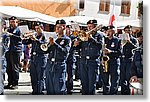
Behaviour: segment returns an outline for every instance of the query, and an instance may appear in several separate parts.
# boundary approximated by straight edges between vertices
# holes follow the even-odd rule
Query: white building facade
[[[77,7],[78,11],[78,15],[82,16],[86,16],[99,18],[101,19],[108,20],[108,24],[109,22],[110,17],[112,14],[112,12],[115,16],[116,22],[133,21],[138,21],[140,20],[140,16],[139,12],[138,5],[142,0],[78,0]]]

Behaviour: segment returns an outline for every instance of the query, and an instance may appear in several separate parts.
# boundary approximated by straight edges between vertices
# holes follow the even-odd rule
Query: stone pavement
[[[20,72],[20,76],[18,89],[15,90],[7,89],[4,90],[4,95],[31,95],[32,91],[30,80],[30,76],[29,73],[26,73]],[[74,90],[73,95],[81,95],[80,89],[81,91],[80,82],[78,81],[74,81]],[[97,95],[102,95],[102,89],[100,89],[96,91],[97,93]],[[7,85],[7,81],[3,82],[6,84],[4,85]],[[5,79],[7,79],[7,74],[6,77]],[[46,92],[45,93],[46,95]]]

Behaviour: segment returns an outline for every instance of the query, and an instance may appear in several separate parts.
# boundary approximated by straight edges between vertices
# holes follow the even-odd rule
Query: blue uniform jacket
[[[107,38],[105,38],[106,49],[107,48],[111,50],[110,54],[108,54],[108,55],[111,61],[111,59],[116,59],[119,57],[120,57],[121,53],[121,40],[118,38],[114,36],[111,40]]]
[[[22,39],[20,37],[21,36],[21,33],[18,27],[15,28],[14,29],[8,29],[8,32],[14,34],[12,36],[10,36],[10,45],[9,45],[9,51],[11,51],[11,52],[21,52],[22,51]],[[14,35],[14,36],[13,36]]]
[[[74,62],[75,59],[73,53],[74,55],[74,51],[73,46],[75,37],[72,35],[69,36],[69,37],[71,40],[71,47],[69,51],[69,55],[68,56],[67,61],[72,62]]]
[[[103,35],[99,34],[101,33],[95,33],[97,34],[93,35],[91,39],[88,40],[90,41],[84,41],[80,42],[79,46],[76,47],[80,49],[80,52],[81,58],[86,58],[86,56],[89,56],[89,59],[93,60],[91,59],[96,59],[100,57],[101,56],[101,52],[103,41]]]
[[[133,49],[137,47],[137,40],[133,37],[131,35],[130,41],[131,39],[131,43],[127,42],[123,47],[123,53],[122,51],[123,57],[128,58],[129,58],[133,57],[132,50]]]
[[[36,35],[37,40],[35,41],[34,41],[29,38],[30,39],[25,39],[23,40],[23,44],[32,44],[31,56],[32,55],[33,55],[33,52],[37,54],[44,54],[46,53],[42,50],[41,50],[40,46],[42,46],[40,45],[46,43],[46,40],[44,34],[40,35],[42,36],[38,36]],[[33,57],[31,57],[31,58],[32,58]]]
[[[60,62],[66,61],[67,58],[69,53],[70,47],[70,38],[64,35],[65,36],[60,37],[62,38],[57,38],[55,41],[54,45],[51,45],[48,49],[47,53],[49,53],[49,57],[47,57],[51,60],[53,58],[55,58],[56,63],[57,61]]]

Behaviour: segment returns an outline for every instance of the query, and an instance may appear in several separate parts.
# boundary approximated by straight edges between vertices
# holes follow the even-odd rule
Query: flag
[[[115,33],[117,33],[117,27],[116,23],[115,10],[115,0],[114,2],[111,13],[109,21],[109,26],[114,26],[115,28]]]
[[[114,25],[115,21],[115,16],[116,15],[112,14],[109,21],[109,26],[114,26],[115,24]]]

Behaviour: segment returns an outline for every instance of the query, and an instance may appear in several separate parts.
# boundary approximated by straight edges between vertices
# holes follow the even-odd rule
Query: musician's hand
[[[100,63],[103,67],[104,64],[104,61],[100,61]]]
[[[79,41],[74,41],[74,45],[75,47],[79,45]]]
[[[90,34],[90,35],[94,35],[98,32],[93,30]]]
[[[137,76],[133,76],[130,78],[130,82],[137,82],[138,80]]]
[[[89,40],[89,36],[85,36],[87,37],[84,37],[84,41],[88,41]]]
[[[30,38],[34,41],[36,41],[37,40],[35,36],[36,35],[31,35]]]
[[[128,43],[132,43],[130,39],[127,40]]]
[[[111,53],[111,50],[107,48],[104,49],[105,54],[107,54]]]
[[[50,45],[54,45],[54,40],[51,36],[49,39],[49,41]]]
[[[34,32],[32,31],[30,31],[25,34],[30,34]]]

